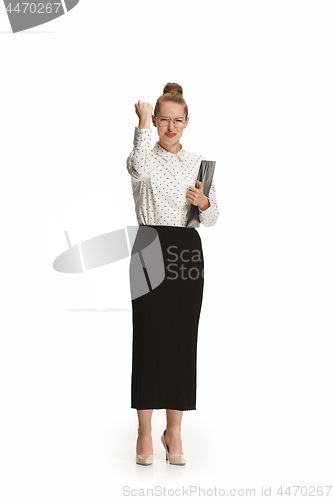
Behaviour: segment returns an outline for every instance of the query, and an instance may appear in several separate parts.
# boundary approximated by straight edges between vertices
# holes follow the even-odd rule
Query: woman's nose
[[[174,126],[174,123],[171,119],[168,126],[168,128],[169,130],[173,130]]]

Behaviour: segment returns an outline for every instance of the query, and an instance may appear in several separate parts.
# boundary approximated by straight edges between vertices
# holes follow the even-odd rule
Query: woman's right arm
[[[139,118],[139,126],[135,128],[134,141],[134,145],[133,149],[127,158],[127,170],[134,180],[139,182],[146,178],[148,178],[150,173],[150,167],[149,156],[151,148],[151,138],[152,132],[150,128],[150,123],[152,114],[153,106],[149,103],[138,101],[135,105],[135,111]]]

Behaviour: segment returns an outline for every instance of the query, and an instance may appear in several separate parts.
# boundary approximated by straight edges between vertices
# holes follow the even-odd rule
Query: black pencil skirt
[[[204,259],[200,236],[196,229],[179,226],[141,225],[138,230],[131,254],[130,269],[133,332],[132,349],[131,408],[139,409],[153,409],[196,410],[197,363],[197,344],[199,320],[202,304],[204,281]]]

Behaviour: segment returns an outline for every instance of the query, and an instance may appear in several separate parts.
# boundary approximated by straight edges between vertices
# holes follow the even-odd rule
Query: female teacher
[[[162,254],[165,277],[159,285],[132,299],[133,342],[132,351],[131,408],[137,409],[138,421],[138,435],[136,445],[136,464],[151,465],[154,458],[151,431],[151,421],[153,409],[166,409],[166,427],[161,438],[169,464],[182,465],[186,463],[182,448],[181,425],[183,410],[196,410],[196,380],[198,327],[203,295],[204,279],[204,260],[200,235],[194,227],[186,227],[187,215],[192,204],[198,206],[200,223],[206,226],[216,225],[219,215],[215,186],[213,181],[208,197],[204,195],[202,183],[197,179],[200,164],[204,157],[184,149],[180,140],[189,123],[188,110],[181,86],[175,83],[168,83],[156,103],[154,112],[151,104],[139,101],[134,105],[140,124],[135,129],[133,149],[127,159],[127,169],[131,177],[136,216],[139,227],[132,250],[130,268],[139,252],[138,242],[153,232],[157,236]],[[157,130],[159,141],[151,148],[151,119]],[[149,264],[143,264],[146,277]],[[131,291],[135,276],[131,273]]]

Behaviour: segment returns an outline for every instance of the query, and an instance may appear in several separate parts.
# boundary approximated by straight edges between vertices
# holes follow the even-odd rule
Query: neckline
[[[166,149],[157,141],[157,143],[160,147],[161,148],[167,153],[174,155],[178,155],[179,153],[183,151],[183,147],[182,143],[181,146],[180,150],[176,153],[173,153],[170,151]]]

